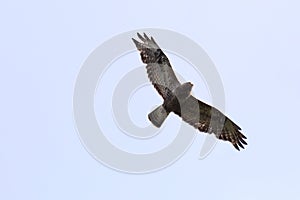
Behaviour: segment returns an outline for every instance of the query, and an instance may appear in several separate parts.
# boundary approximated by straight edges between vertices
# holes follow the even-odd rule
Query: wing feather
[[[244,149],[244,145],[247,145],[245,139],[248,139],[240,132],[241,128],[238,126],[221,112],[215,108],[197,99],[191,95],[185,102],[181,103],[181,107],[180,112],[175,114],[180,115],[184,121],[188,123],[202,132],[211,133],[215,134],[217,138],[222,140],[231,142],[234,147],[235,147],[238,151],[240,147]]]
[[[146,66],[148,77],[151,82],[160,95],[165,99],[168,98],[168,90],[172,91],[180,85],[181,85],[177,78],[167,57],[151,36],[151,40],[144,32],[143,37],[141,34],[137,33],[138,38],[143,42],[140,42],[132,38],[137,48],[140,52],[142,61],[147,64]]]

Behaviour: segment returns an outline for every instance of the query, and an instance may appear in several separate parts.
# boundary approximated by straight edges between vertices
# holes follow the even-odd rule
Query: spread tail
[[[165,109],[161,104],[159,107],[158,107],[150,113],[148,114],[148,118],[152,123],[154,125],[159,128],[165,120],[167,117],[169,113]]]

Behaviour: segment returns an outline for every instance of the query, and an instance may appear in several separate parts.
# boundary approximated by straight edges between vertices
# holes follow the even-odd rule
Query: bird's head
[[[187,82],[183,84],[182,85],[183,90],[185,90],[189,92],[190,95],[193,85],[191,82]]]
[[[193,85],[191,82],[187,82],[183,84],[176,88],[174,92],[175,96],[180,100],[184,100],[188,98],[190,96]]]

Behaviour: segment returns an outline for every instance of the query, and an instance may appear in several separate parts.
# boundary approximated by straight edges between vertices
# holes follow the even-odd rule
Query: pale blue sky
[[[299,142],[300,84],[299,80],[300,66],[299,58],[300,44],[299,12],[300,4],[296,1],[239,1],[235,0],[223,1],[185,1],[179,4],[172,1],[132,1],[128,2],[108,1],[45,1],[5,1],[0,3],[0,65],[1,117],[0,163],[0,199],[129,199],[133,200],[142,199],[148,200],[169,199],[256,199],[296,199],[299,194],[300,183]],[[166,169],[153,173],[141,175],[124,174],[107,168],[93,159],[81,144],[73,121],[72,101],[74,84],[82,63],[98,45],[115,35],[132,29],[157,28],[170,29],[185,35],[197,42],[207,53],[215,64],[222,79],[226,97],[226,113],[241,126],[250,143],[242,152],[237,152],[227,143],[218,143],[212,154],[204,160],[198,160],[199,150],[205,138],[205,134],[199,134],[191,147],[182,158]],[[195,85],[196,96],[207,98],[207,93],[201,94],[201,85]],[[133,62],[138,63],[138,54],[132,54]],[[174,63],[174,68],[181,68]],[[160,99],[155,97],[155,104]],[[132,147],[136,152],[139,147]]]

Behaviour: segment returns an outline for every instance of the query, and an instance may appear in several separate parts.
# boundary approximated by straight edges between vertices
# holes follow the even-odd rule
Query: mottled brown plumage
[[[239,151],[239,147],[244,148],[244,145],[248,145],[245,141],[246,137],[239,131],[242,129],[217,109],[197,99],[190,94],[193,85],[189,82],[182,84],[179,82],[175,74],[167,57],[152,37],[150,39],[144,32],[143,36],[137,33],[138,37],[142,42],[140,42],[132,38],[136,46],[140,53],[142,61],[148,65],[146,67],[148,76],[155,88],[164,100],[163,104],[157,108],[148,115],[149,120],[156,126],[159,128],[167,117],[169,113],[173,112],[182,118],[186,122],[196,128],[201,132],[212,133],[216,135],[216,137],[222,140],[231,142],[234,147]]]

